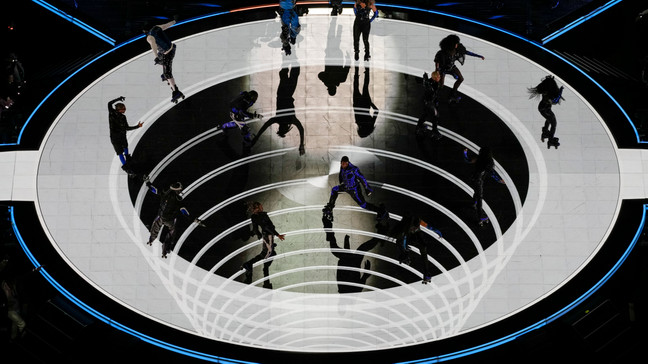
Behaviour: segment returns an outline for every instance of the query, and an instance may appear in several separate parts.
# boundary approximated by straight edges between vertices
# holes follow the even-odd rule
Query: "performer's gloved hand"
[[[299,152],[300,156],[305,154],[305,148],[304,144],[300,144],[299,148]]]
[[[121,96],[117,99],[120,101],[125,101],[125,97],[123,96]]]
[[[161,65],[162,63],[162,59],[160,57],[156,57],[154,60],[154,64],[157,65]]]

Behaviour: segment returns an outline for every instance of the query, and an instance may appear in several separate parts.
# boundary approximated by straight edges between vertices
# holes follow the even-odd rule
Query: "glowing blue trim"
[[[466,356],[471,355],[499,346],[517,339],[523,335],[547,325],[561,317],[574,308],[582,303],[589,298],[615,274],[634,248],[645,226],[646,212],[648,209],[648,204],[644,204],[643,214],[641,222],[637,231],[632,241],[624,253],[616,263],[598,282],[582,295],[572,302],[560,310],[544,319],[528,327],[496,340],[468,349],[435,357],[404,362],[398,364],[411,364],[434,363],[455,359]]]
[[[432,10],[397,5],[383,4],[376,4],[382,7],[403,9],[431,13],[461,20],[477,24],[509,35],[536,46],[558,58],[573,67],[601,89],[613,102],[617,106],[628,121],[633,129],[638,143],[648,143],[648,141],[642,141],[634,124],[628,115],[618,102],[598,83],[591,77],[575,65],[567,60],[563,57],[543,47],[542,45],[507,30],[485,23],[461,16],[446,13]],[[36,107],[23,125],[20,132],[16,143],[12,143],[0,144],[0,146],[12,146],[20,144],[21,137],[28,123],[41,106],[51,95],[55,91],[64,83],[73,76],[80,70],[103,56],[103,54],[91,61],[68,77],[43,99],[40,104]],[[176,24],[177,25],[229,13],[229,11],[226,11],[193,18]],[[106,53],[112,52],[120,47],[133,42],[144,37],[142,36],[135,37],[130,40],[123,43]],[[351,2],[343,2],[343,4],[354,4]]]
[[[115,40],[95,29],[78,19],[51,5],[46,2],[42,0],[31,0],[35,3],[41,6],[47,10],[76,25],[95,36],[111,45],[115,46]]]
[[[467,349],[434,357],[405,362],[399,364],[416,364],[441,362],[479,353],[510,342],[530,332],[545,326],[561,317],[590,297],[615,274],[634,248],[644,228],[648,204],[644,204],[643,215],[638,229],[633,239],[624,253],[609,271],[593,286],[581,296],[557,312],[538,322],[516,332],[493,341]],[[138,338],[153,345],[185,355],[205,360],[223,363],[252,364],[251,362],[237,361],[214,356],[190,350],[150,337],[112,320],[84,303],[65,289],[54,279],[41,266],[26,245],[16,225],[13,206],[9,206],[13,231],[23,251],[35,267],[41,267],[39,271],[48,282],[63,295],[82,309],[101,321],[108,325]]]
[[[598,15],[603,12],[607,10],[611,7],[621,2],[623,0],[612,0],[606,4],[596,9],[590,13],[577,19],[569,24],[542,39],[542,44],[545,44],[561,35]]]
[[[58,291],[65,297],[80,308],[102,322],[118,330],[136,337],[141,340],[150,344],[184,355],[212,362],[232,364],[257,364],[252,362],[236,360],[211,355],[191,350],[168,343],[141,333],[115,321],[89,306],[69,292],[57,282],[37,260],[28,248],[21,235],[16,225],[13,206],[9,206],[12,227],[16,238],[19,244],[28,258],[34,266],[39,269],[39,273]]]
[[[521,336],[546,325],[557,319],[591,296],[598,289],[614,274],[627,258],[637,241],[643,229],[648,205],[644,205],[644,211],[640,227],[629,247],[612,269],[596,284],[576,300],[559,311],[535,324],[504,337],[475,347],[452,353],[403,363],[427,363],[445,361],[478,353],[504,344],[516,339]],[[112,320],[91,308],[71,294],[61,286],[47,273],[45,269],[41,268],[40,272],[47,281],[67,298],[98,319],[119,330],[137,337],[146,342],[171,351],[205,360],[226,363],[248,363],[250,362],[236,361],[193,351],[170,344],[142,334]],[[381,7],[395,8],[432,13],[473,23],[507,34],[536,46],[558,58],[573,67],[595,84],[616,104],[628,120],[635,131],[639,143],[647,143],[640,140],[637,130],[626,112],[614,98],[598,83],[578,67],[561,56],[545,48],[540,44],[509,31],[481,22],[461,16],[426,9],[386,4],[376,4]],[[123,43],[90,61],[72,74],[63,81],[51,92],[42,101],[34,110],[23,126],[17,143],[4,145],[14,145],[19,144],[24,130],[27,124],[42,105],[60,86],[83,69],[97,60],[123,46],[143,38],[141,35]],[[40,267],[40,265],[30,252],[19,233],[14,218],[13,207],[10,207],[12,227],[22,249],[35,267]],[[176,25],[229,13],[228,11],[201,16],[178,23]]]

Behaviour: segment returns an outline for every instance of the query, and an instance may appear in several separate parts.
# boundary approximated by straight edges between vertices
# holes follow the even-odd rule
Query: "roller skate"
[[[399,257],[399,264],[401,264],[410,265],[411,261],[411,260],[408,253],[401,253],[401,255]],[[408,249],[409,251],[409,248]]]
[[[357,50],[355,51],[354,52],[354,60],[357,61],[359,60],[359,51]]]
[[[292,55],[291,54],[291,48],[290,44],[286,43],[284,43],[282,47],[282,51],[284,51],[286,56]]]
[[[323,217],[332,222],[333,222],[334,218],[333,215],[333,211],[334,205],[328,204],[322,209],[323,215]]]
[[[376,216],[376,220],[378,223],[382,223],[388,221],[389,218],[389,214],[387,210],[386,209],[385,205],[381,203],[379,206]]]
[[[371,57],[369,53],[370,52],[365,52],[364,59],[364,61],[369,61]]]
[[[422,284],[427,284],[431,283],[431,276],[424,275],[426,276],[423,277]]]
[[[274,288],[273,287],[272,283],[271,283],[268,281],[264,281],[263,286],[263,288],[270,289]]]
[[[549,149],[553,146],[556,150],[557,149],[559,145],[560,147],[559,138],[554,137],[550,137],[547,143],[547,149]]]
[[[489,218],[487,217],[481,217],[479,220],[478,224],[482,227],[490,223]]]
[[[181,91],[176,88],[172,93],[171,103],[172,102],[175,104],[177,104],[181,98],[182,99],[184,100],[185,96]]]
[[[454,104],[457,103],[461,100],[461,96],[459,96],[455,94],[454,94],[448,99],[448,103],[450,104]]]

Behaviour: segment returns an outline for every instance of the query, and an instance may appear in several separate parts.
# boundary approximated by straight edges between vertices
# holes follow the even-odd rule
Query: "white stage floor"
[[[538,140],[543,120],[526,90],[551,72],[523,56],[469,35],[455,32],[470,51],[486,56],[484,61],[470,56],[460,68],[465,78],[460,91],[494,113],[520,142],[528,170],[528,186],[517,186],[500,163],[496,169],[505,179],[516,219],[502,228],[488,195],[484,198],[496,240],[483,248],[470,223],[431,198],[382,179],[394,163],[405,163],[442,177],[471,196],[470,183],[402,148],[395,152],[391,145],[414,133],[416,119],[403,110],[401,99],[420,100],[420,94],[395,86],[394,73],[414,77],[431,72],[439,40],[452,32],[435,27],[381,18],[371,24],[372,61],[353,62],[352,17],[345,14],[336,18],[313,11],[301,20],[302,28],[291,56],[281,54],[279,19],[238,24],[178,39],[173,75],[187,98],[175,106],[149,51],[126,61],[87,86],[55,119],[38,151],[0,152],[0,162],[8,172],[0,182],[2,200],[35,201],[41,224],[61,257],[85,280],[107,296],[143,316],[192,334],[223,342],[283,351],[326,352],[369,351],[409,346],[460,335],[488,326],[532,306],[549,296],[581,271],[602,247],[616,222],[622,200],[646,198],[645,150],[618,149],[608,128],[593,106],[576,89],[557,76],[558,83],[565,86],[563,103],[555,106],[561,147],[549,149]],[[270,132],[258,143],[268,150],[224,164],[209,175],[186,181],[185,200],[193,193],[211,194],[199,188],[205,179],[216,181],[229,167],[266,159],[270,167],[253,176],[266,193],[263,203],[281,233],[286,234],[270,269],[274,289],[261,288],[262,275],[255,275],[253,285],[241,283],[242,271],[225,276],[213,273],[230,259],[258,253],[257,239],[237,242],[241,247],[209,269],[196,264],[212,248],[228,238],[226,232],[213,235],[191,260],[177,254],[198,227],[194,223],[182,233],[175,251],[166,259],[160,258],[160,243],[147,247],[148,232],[141,215],[147,191],[143,185],[132,201],[128,177],[122,170],[108,138],[107,102],[123,94],[130,124],[142,121],[145,127],[128,133],[130,149],[135,154],[144,147],[143,136],[155,128],[158,118],[190,101],[192,95],[242,76],[260,94],[256,107],[267,119],[277,114],[276,97],[280,68],[302,69],[294,95],[295,114],[305,127],[306,155],[298,155],[299,135],[294,128],[283,140]],[[468,238],[463,241],[451,241],[431,235],[459,263],[449,268],[429,257],[439,271],[428,285],[390,277],[390,269],[414,269],[398,265],[398,257],[366,252],[362,258],[374,267],[397,267],[366,271],[393,283],[388,289],[361,283],[362,293],[337,294],[337,260],[332,256],[321,225],[321,208],[337,178],[339,157],[347,154],[371,182],[381,186],[377,196],[400,195],[447,215]],[[353,115],[353,77],[356,64],[362,81],[369,66],[371,99],[380,111],[373,134],[366,138],[358,137]],[[340,196],[334,228],[341,243],[343,234],[353,235],[351,249],[357,249],[360,239],[375,236],[371,216],[346,197]],[[152,182],[170,164],[197,144],[212,142],[221,132],[197,129],[193,138],[176,141],[179,146],[150,173]],[[349,66],[351,72],[332,97],[317,76],[327,66]],[[195,216],[207,220],[229,205],[245,200],[253,192],[249,191],[224,199],[213,199],[210,210],[188,209]],[[441,132],[447,140],[477,151],[482,146],[458,133],[441,114]],[[456,246],[473,246],[476,254],[465,258]],[[176,127],[183,128],[185,122],[179,114]],[[392,211],[395,222],[403,211]],[[365,264],[352,270],[365,272]]]

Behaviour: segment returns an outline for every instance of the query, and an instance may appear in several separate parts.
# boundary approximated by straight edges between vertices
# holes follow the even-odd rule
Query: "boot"
[[[330,204],[332,203],[327,203],[323,209],[322,208],[323,216],[323,217],[327,219],[332,222],[333,220],[333,211],[334,205]]]
[[[369,52],[367,52],[369,51],[365,52],[364,59],[364,61],[369,61],[371,57]]]
[[[179,99],[184,99],[185,97],[185,95],[179,90],[177,86],[176,86],[174,91],[172,91],[172,97],[171,102],[178,104]]]

